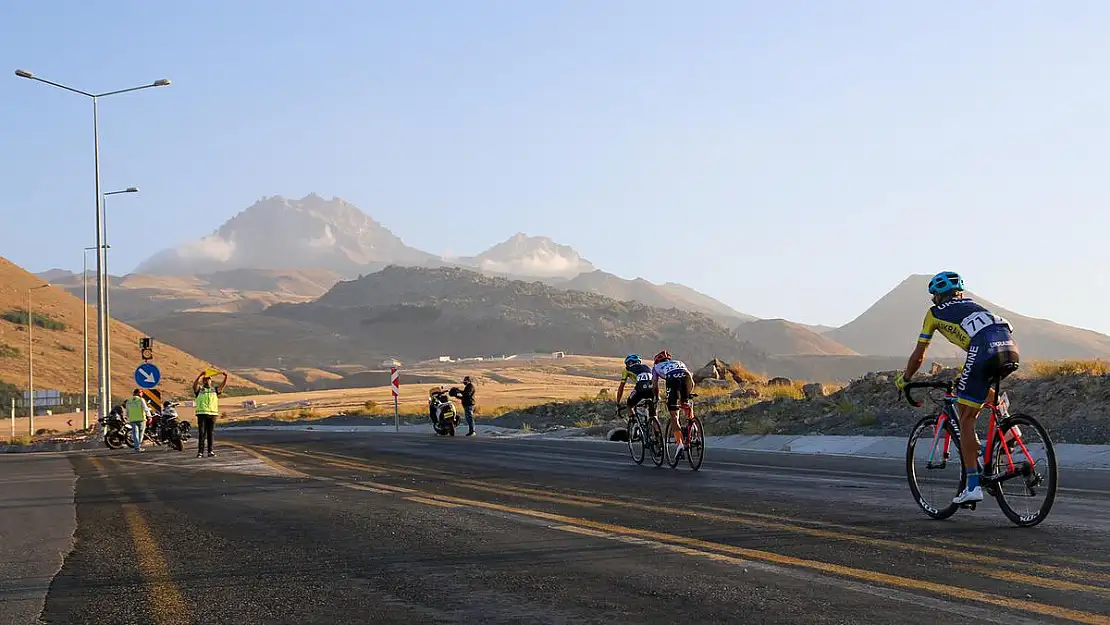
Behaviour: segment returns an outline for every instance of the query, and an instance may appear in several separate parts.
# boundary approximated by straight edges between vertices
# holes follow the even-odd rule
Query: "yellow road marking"
[[[410,501],[446,508],[454,508],[461,507],[459,504],[444,502],[417,496],[407,496],[402,498]]]
[[[1083,592],[1091,593],[1110,598],[1110,588],[1104,588],[1077,583],[1064,580],[1033,577],[1018,572],[993,569],[984,567],[960,565],[957,567],[966,571],[1004,581],[1019,583],[1031,584],[1062,591]],[[1018,561],[1014,563],[1019,566],[1026,566]]]
[[[190,622],[186,604],[179,590],[173,581],[167,564],[145,521],[136,507],[131,504],[123,504],[123,511],[135,545],[140,569],[144,577],[153,587],[153,592],[146,595],[150,602],[157,625],[183,625]]]
[[[1095,625],[1107,625],[1107,616],[1024,600],[1015,599],[969,589],[833,564],[704,540],[623,526],[581,518],[443,495],[424,494],[429,498],[475,507],[547,520],[566,525],[573,525],[599,531],[656,541],[674,546],[688,546],[692,555],[703,555],[699,549],[720,552],[778,564],[805,568],[890,586],[926,591],[958,599],[979,602],[1009,609],[1025,611]],[[719,558],[721,554],[712,554]]]
[[[741,524],[757,528],[791,532],[821,538],[847,541],[877,547],[929,554],[960,561],[996,566],[1011,566],[1013,562],[986,555],[947,548],[917,544],[905,541],[850,534],[823,529],[748,518],[735,514],[720,514],[680,508],[673,508],[668,511],[673,514],[703,519]],[[622,501],[609,498],[572,495],[558,496],[528,488],[499,484],[495,487],[472,484],[462,481],[453,481],[453,485],[473,490],[508,494],[519,493],[521,497],[584,507],[607,505],[650,512],[658,512],[658,506]],[[1023,567],[1041,573],[1095,581],[1110,581],[1110,576],[1102,573],[1026,562]],[[1055,579],[1031,576],[1021,573],[1010,573],[1014,577],[1011,581],[1021,580],[1028,584],[1047,588],[1058,589]],[[1096,586],[1074,584],[1075,588],[1101,595],[1107,590]],[[351,468],[357,468],[359,463],[350,460]],[[827,525],[819,521],[813,521],[817,525]]]
[[[173,580],[168,566],[148,526],[138,508],[133,504],[126,503],[121,505],[125,520],[134,542],[139,568],[143,578],[152,588],[152,592],[144,595],[148,600],[156,625],[184,625],[191,622],[187,605],[179,589]],[[90,458],[91,462],[103,476],[107,477],[104,465],[96,458]],[[119,494],[120,490],[110,484],[109,489]]]
[[[381,494],[396,494],[395,491],[391,491],[372,487],[359,484],[345,483],[340,483],[341,486],[348,488],[367,491],[373,492]]]

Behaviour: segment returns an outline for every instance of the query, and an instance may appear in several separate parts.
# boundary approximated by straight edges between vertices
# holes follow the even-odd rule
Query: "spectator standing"
[[[142,444],[145,434],[147,418],[151,416],[151,411],[145,400],[141,396],[140,390],[137,387],[130,398],[125,401],[124,406],[131,428],[134,448],[136,452],[143,452]]]
[[[451,388],[451,396],[460,398],[469,430],[467,436],[475,436],[474,423],[474,412],[476,389],[470,376],[465,376],[462,380],[464,387],[461,391],[457,388]]]
[[[223,379],[218,385],[213,383],[212,377],[209,373],[211,369],[206,369],[193,381],[193,390],[195,398],[195,412],[198,428],[198,450],[197,457],[200,458],[204,456],[205,441],[207,441],[208,450],[207,457],[214,457],[213,444],[213,435],[215,420],[219,413],[219,396],[226,386],[228,379],[227,372],[213,372],[213,375],[222,375]]]

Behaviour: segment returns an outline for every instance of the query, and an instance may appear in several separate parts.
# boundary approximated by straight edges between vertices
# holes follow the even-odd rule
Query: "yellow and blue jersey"
[[[931,307],[925,317],[918,342],[927,344],[931,341],[935,332],[939,332],[952,343],[966,352],[977,335],[985,329],[1003,325],[1007,332],[1012,332],[1012,327],[1006,319],[991,312],[979,304],[968,298],[956,298],[942,304]]]

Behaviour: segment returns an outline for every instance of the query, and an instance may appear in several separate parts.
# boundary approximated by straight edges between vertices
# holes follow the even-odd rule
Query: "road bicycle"
[[[664,457],[663,431],[658,417],[651,415],[650,405],[654,402],[650,399],[643,399],[635,405],[630,415],[627,428],[629,453],[636,464],[642,464],[645,458],[645,449],[649,450],[654,464],[658,467],[662,464]],[[618,418],[626,406],[618,405],[617,410]]]
[[[704,455],[704,431],[700,421],[693,413],[692,399],[697,397],[697,394],[691,393],[688,400],[681,407],[681,412],[686,418],[686,423],[682,428],[683,438],[685,442],[685,455],[692,469],[696,471],[700,468]],[[677,456],[677,446],[674,436],[672,419],[668,419],[664,437],[668,463],[671,468],[676,468],[679,460]]]
[[[996,499],[1001,510],[1012,523],[1022,527],[1032,527],[1043,521],[1048,515],[1056,497],[1058,469],[1054,448],[1047,431],[1038,421],[1029,415],[1009,413],[1009,397],[1005,394],[999,395],[1001,376],[992,381],[997,401],[984,406],[990,413],[986,443],[979,446],[980,483],[982,488]],[[911,391],[918,388],[944,390],[943,399],[930,398],[942,407],[939,415],[925,417],[916,424],[909,438],[906,454],[906,472],[912,494],[924,513],[933,519],[947,519],[960,508],[976,509],[975,501],[957,505],[951,500],[967,486],[960,448],[960,429],[953,382],[910,382],[902,389],[906,399],[913,406],[920,407],[924,404],[913,399]],[[1034,506],[1031,502],[1040,494],[1044,501]],[[953,454],[961,461],[949,464]],[[950,468],[960,471],[957,476]]]

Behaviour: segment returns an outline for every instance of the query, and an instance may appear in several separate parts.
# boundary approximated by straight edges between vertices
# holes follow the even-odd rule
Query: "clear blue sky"
[[[5,2],[0,13],[0,141],[0,254],[33,270],[80,267],[80,247],[94,244],[91,107],[85,99],[13,76],[16,66],[89,90],[110,90],[169,76],[174,86],[105,100],[101,106],[102,176],[106,190],[137,184],[142,194],[111,199],[108,210],[113,273],[128,270],[160,248],[201,237],[265,194],[340,196],[360,206],[411,245],[436,253],[473,254],[520,231],[551,236],[613,273],[687,283],[753,315],[827,324],[845,323],[909,274],[952,268],[964,273],[972,289],[1019,312],[1110,332],[1106,245],[1110,162],[1110,2],[999,1],[944,3],[788,1],[341,1],[49,2]]]

